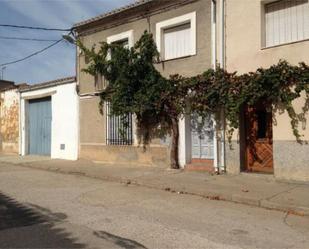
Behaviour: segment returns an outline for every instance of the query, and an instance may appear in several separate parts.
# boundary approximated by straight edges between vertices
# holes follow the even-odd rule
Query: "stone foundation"
[[[274,169],[274,175],[277,179],[281,180],[294,181],[309,181],[309,144],[299,144],[295,141],[277,141],[273,141],[273,147]],[[226,169],[228,173],[233,174],[239,174],[241,171],[242,159],[240,159],[244,156],[240,154],[240,144],[236,141],[232,141],[232,149],[230,149],[228,144],[226,144]]]
[[[273,141],[274,159],[274,167],[275,177],[279,179],[301,181],[309,181],[309,144],[302,144],[304,145],[299,144],[295,141]]]
[[[226,165],[226,169],[227,173],[232,174],[239,174],[240,172],[241,167],[240,152],[240,144],[236,141],[235,140],[231,142],[231,145],[226,142],[225,149],[226,160],[225,161]]]

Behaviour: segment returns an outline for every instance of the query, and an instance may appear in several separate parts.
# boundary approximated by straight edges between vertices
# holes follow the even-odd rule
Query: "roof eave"
[[[133,9],[149,3],[155,1],[153,0],[143,0],[135,3],[130,4],[125,6],[111,11],[83,21],[77,23],[73,25],[73,29],[82,29],[87,26],[92,25],[98,22],[102,22],[105,18],[108,18],[115,15],[120,14]]]
[[[27,92],[37,90],[46,88],[53,87],[66,84],[75,83],[76,81],[76,77],[67,77],[65,78],[57,79],[55,80],[41,83],[27,86],[22,88],[23,89],[19,89],[19,92],[24,93],[22,92]]]

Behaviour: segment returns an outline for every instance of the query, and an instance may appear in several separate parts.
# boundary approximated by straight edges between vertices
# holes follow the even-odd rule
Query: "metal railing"
[[[107,126],[106,133],[106,143],[109,145],[132,145],[133,143],[133,139],[132,114],[130,113],[121,116],[111,115],[111,112],[110,103],[106,103],[106,128]]]

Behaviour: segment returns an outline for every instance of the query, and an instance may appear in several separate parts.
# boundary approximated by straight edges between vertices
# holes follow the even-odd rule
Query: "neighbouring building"
[[[12,87],[16,86],[15,85],[15,83],[13,81],[1,80],[0,81],[0,90],[2,90]]]
[[[285,59],[290,63],[296,65],[300,62],[305,62],[309,65],[309,0],[281,0],[277,1],[263,0],[228,0],[225,4],[225,36],[226,58],[225,65],[227,70],[242,73],[253,71],[260,67],[266,68],[277,63],[281,59]],[[291,127],[290,120],[286,112],[273,111],[273,113],[267,113],[265,106],[256,106],[253,111],[256,115],[255,121],[249,122],[251,113],[244,108],[241,118],[241,125],[238,135],[234,137],[233,150],[226,148],[226,167],[228,172],[237,173],[242,171],[269,172],[281,179],[309,181],[309,145],[296,143]],[[250,162],[250,147],[253,143],[261,161]],[[302,131],[304,141],[309,141],[309,127],[304,124]],[[300,112],[305,99],[300,99],[294,103],[296,110]],[[258,127],[255,138],[248,136],[254,127]]]
[[[76,77],[69,77],[32,85],[20,89],[20,97],[21,101],[20,108],[20,125],[21,129],[20,136],[20,155],[38,155],[51,156],[51,158],[55,158],[75,160],[78,158],[78,97],[76,91]]]
[[[14,84],[14,82],[0,80],[0,151],[3,153],[19,153],[19,146],[18,142],[19,138],[19,91],[19,87]]]

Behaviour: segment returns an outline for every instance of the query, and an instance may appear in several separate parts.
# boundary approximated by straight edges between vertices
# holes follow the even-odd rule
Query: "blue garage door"
[[[51,97],[47,97],[45,98],[36,99],[32,100],[29,100],[29,154],[38,155],[51,155],[51,122],[52,118],[51,101]]]

